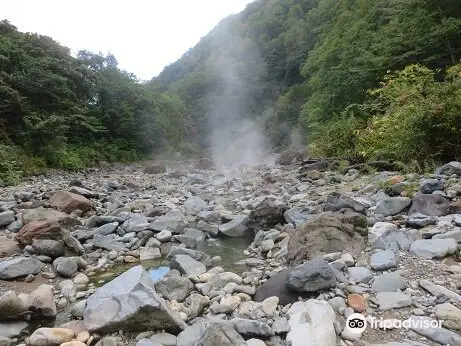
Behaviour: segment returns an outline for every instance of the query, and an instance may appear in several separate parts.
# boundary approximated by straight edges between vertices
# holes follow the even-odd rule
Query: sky
[[[51,37],[63,45],[69,47],[74,54],[79,50],[84,49],[95,52],[113,53],[119,62],[119,67],[133,73],[141,80],[148,80],[160,73],[164,67],[176,60],[210,31],[226,16],[242,11],[251,0],[81,0],[0,0],[0,19],[7,19],[21,31],[34,32]]]

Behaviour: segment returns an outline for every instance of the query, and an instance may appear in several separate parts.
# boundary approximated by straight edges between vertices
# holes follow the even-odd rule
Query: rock
[[[383,250],[385,251],[381,251],[377,252],[370,256],[370,265],[372,269],[377,270],[385,270],[396,267],[397,266],[398,258],[397,254],[392,251],[388,250]]]
[[[57,346],[72,340],[74,336],[74,332],[72,330],[64,328],[39,328],[33,332],[33,333],[29,338],[28,344],[31,346]]]
[[[83,318],[84,311],[86,307],[86,300],[83,300],[79,301],[73,305],[70,311],[70,313],[72,317]]]
[[[399,230],[397,226],[391,223],[385,222],[378,222],[369,229],[368,238],[368,245],[373,249],[379,249],[396,251],[400,250],[404,251],[409,249],[411,245],[414,240],[412,236],[407,232]]]
[[[274,197],[270,196],[268,197],[264,197],[256,203],[250,213],[248,219],[248,226],[253,229],[271,229],[276,225],[280,223],[281,225],[284,221],[284,213],[287,208],[287,204],[283,201],[277,199]]]
[[[442,345],[461,345],[461,337],[457,334],[444,328],[440,326],[439,322],[428,317],[424,316],[409,316],[410,324],[410,329],[415,332],[433,341]]]
[[[202,199],[201,198],[196,196],[193,196],[189,198],[184,202],[184,207],[186,210],[187,214],[192,215],[196,215],[201,211],[207,208],[208,204]]]
[[[246,345],[249,346],[266,346],[266,343],[261,340],[257,339],[253,339],[255,338],[251,339],[250,339],[246,341]]]
[[[15,221],[15,215],[13,211],[9,210],[1,212],[0,213],[0,227],[6,226],[10,224]]]
[[[163,345],[157,342],[153,341],[149,339],[144,338],[138,341],[137,342],[135,346],[163,346]]]
[[[412,304],[412,298],[404,293],[398,292],[378,292],[376,295],[376,299],[380,309],[384,311],[387,310],[396,309],[411,306]]]
[[[86,346],[86,344],[82,342],[77,340],[72,340],[74,341],[66,342],[60,345],[61,346]]]
[[[12,344],[12,340],[6,337],[4,337],[0,336],[0,346],[11,346]]]
[[[408,207],[412,202],[410,198],[406,197],[389,197],[379,201],[377,205],[375,210],[375,214],[386,216],[392,216],[400,213]]]
[[[36,252],[41,254],[44,255],[54,258],[64,255],[65,250],[63,242],[49,239],[34,239],[32,243],[32,246]]]
[[[13,322],[0,322],[0,336],[8,338],[13,338],[18,336],[22,334],[24,330],[28,329],[28,323],[23,321],[15,321]]]
[[[194,287],[193,283],[187,278],[183,277],[167,277],[160,280],[155,284],[155,288],[157,292],[161,294],[163,298],[167,299],[171,301],[174,300],[180,302],[184,301],[193,289]]]
[[[15,240],[4,238],[0,238],[0,258],[7,257],[11,256],[12,255],[20,253],[20,249],[17,242]]]
[[[115,232],[119,225],[119,223],[117,222],[110,222],[112,223],[107,223],[95,229],[94,229],[93,233],[96,234],[103,235],[107,235],[111,234]]]
[[[210,170],[214,168],[214,164],[213,160],[210,159],[205,157],[203,157],[199,159],[197,163],[197,168],[201,170]]]
[[[420,189],[423,194],[430,194],[438,190],[443,190],[444,186],[443,182],[438,179],[434,179],[433,178],[429,179],[424,179],[420,184]]]
[[[350,267],[346,270],[350,280],[356,283],[367,283],[373,278],[373,274],[372,273],[368,268],[364,267]]]
[[[329,300],[328,301],[328,302],[335,312],[339,314],[340,312],[340,310],[344,310],[347,307],[345,299],[341,297],[337,296]]]
[[[27,309],[23,302],[18,297],[14,291],[8,291],[1,296],[0,297],[0,310],[1,312],[0,317],[0,321],[19,319],[23,319],[26,317]]]
[[[273,323],[271,327],[275,334],[281,334],[289,332],[290,328],[289,324],[287,319],[282,317],[283,318],[276,318]]]
[[[286,210],[284,213],[284,217],[287,223],[290,223],[297,227],[302,224],[306,221],[313,218],[316,215],[312,215],[310,211],[302,207],[296,207]]]
[[[160,259],[162,256],[159,248],[151,247],[147,247],[145,248],[141,248],[139,254],[140,252],[140,261],[146,261]]]
[[[257,302],[262,302],[267,298],[275,296],[279,297],[281,305],[286,305],[298,301],[298,296],[302,294],[289,290],[285,284],[288,274],[291,272],[292,268],[286,269],[274,275],[261,285],[262,286],[257,287],[254,299]]]
[[[136,266],[116,278],[103,286],[97,289],[95,293],[88,298],[84,316],[85,327],[90,331],[102,331],[106,332],[117,331],[122,328],[125,331],[136,331],[162,329],[170,330],[177,330],[184,329],[185,325],[180,316],[168,307],[164,300],[159,297],[153,289],[154,285],[147,272],[140,266]]]
[[[168,251],[167,259],[171,259],[176,255],[186,255],[202,263],[207,267],[209,267],[212,265],[212,261],[210,256],[204,252],[190,249],[182,248],[176,246],[172,246],[169,252]]]
[[[89,283],[90,280],[87,275],[86,275],[82,273],[78,273],[73,279],[74,284],[79,286],[83,286]]]
[[[60,240],[62,238],[61,233],[62,235],[61,226],[56,221],[48,220],[38,220],[25,224],[17,234],[15,238],[20,245],[24,246],[32,244],[33,240],[42,239]]]
[[[293,149],[288,149],[284,151],[280,153],[280,154],[276,160],[276,164],[279,165],[289,165],[297,162],[302,160],[303,156],[301,152],[299,150]]]
[[[351,209],[356,212],[364,214],[368,208],[368,206],[357,199],[350,197],[344,196],[337,192],[333,192],[328,195],[325,205],[324,211],[328,211],[335,212],[340,211],[343,209]]]
[[[213,314],[225,314],[230,313],[236,309],[239,305],[241,301],[241,299],[237,296],[228,296],[221,298],[221,299],[219,303],[215,303],[210,306],[210,312]]]
[[[159,240],[161,242],[166,242],[170,241],[172,237],[172,233],[171,232],[167,230],[163,230],[155,236],[157,240]]]
[[[176,336],[168,333],[157,333],[159,334],[155,334],[151,337],[150,338],[151,341],[156,342],[164,346],[176,346],[177,342],[177,340]]]
[[[351,307],[356,312],[363,312],[367,309],[365,300],[361,295],[355,294],[349,294],[347,299],[347,303],[349,307]]]
[[[325,260],[320,258],[315,258],[304,264],[295,267],[288,275],[285,281],[288,288],[289,289],[296,292],[314,292],[331,288],[336,286],[336,279],[333,271]]]
[[[461,310],[453,305],[449,303],[444,303],[435,306],[434,311],[435,315],[438,320],[443,320],[443,325],[444,327],[456,330],[461,330]]]
[[[244,215],[237,215],[233,217],[233,218],[230,222],[223,224],[219,226],[219,231],[223,234],[229,237],[243,237],[247,235],[248,229],[247,222],[248,224],[248,216]]]
[[[183,275],[190,276],[196,276],[202,274],[206,272],[206,266],[202,263],[197,261],[191,257],[187,255],[174,255],[170,261],[170,267],[173,269],[178,269]]]
[[[430,259],[435,258],[443,258],[454,253],[458,246],[456,240],[451,238],[445,239],[427,239],[417,240],[413,242],[410,248],[410,254],[416,255],[421,257]]]
[[[54,207],[59,211],[69,214],[78,209],[84,212],[85,212],[91,209],[92,205],[91,201],[84,197],[83,196],[66,191],[58,191],[49,199],[50,206]]]
[[[150,163],[145,167],[143,172],[146,174],[159,174],[166,173],[166,167],[163,163],[157,162],[154,162]]]
[[[218,345],[223,346],[246,346],[244,339],[235,331],[231,325],[214,322],[203,322],[201,323],[197,323],[187,328],[177,336],[177,346],[214,346]]]
[[[210,301],[208,297],[207,296],[203,296],[199,294],[193,293],[188,297],[186,301],[188,302],[189,306],[190,314],[191,312],[190,317],[193,318],[197,317],[203,311],[205,307],[209,305]]]
[[[25,225],[31,222],[36,221],[42,220],[54,221],[58,223],[63,227],[70,228],[77,225],[81,225],[81,222],[77,219],[68,215],[68,214],[61,212],[51,208],[45,208],[39,207],[41,208],[30,209],[26,209],[22,211],[22,224]]]
[[[419,213],[413,213],[407,220],[407,225],[410,227],[418,228],[422,228],[431,225],[435,225],[437,222],[437,218],[433,216],[429,216]]]
[[[416,213],[420,213],[424,215],[431,216],[441,216],[448,215],[450,212],[449,201],[440,195],[438,194],[429,194],[431,195],[424,194],[414,196],[411,206],[408,212],[410,216]]]
[[[77,263],[74,258],[70,257],[61,257],[56,259],[53,263],[53,265],[60,276],[68,278],[70,277],[78,271],[78,267]]]
[[[44,265],[45,264],[34,258],[30,257],[16,257],[16,258],[0,261],[0,279],[4,280],[8,280],[26,276],[30,274],[36,275],[40,272]]]
[[[392,273],[387,273],[379,276],[374,279],[372,286],[372,290],[376,292],[394,292],[398,290],[402,290],[406,287],[403,279],[400,274],[394,272],[390,272]]]
[[[57,315],[57,310],[56,305],[54,300],[53,287],[49,285],[42,284],[29,295],[27,302],[27,308],[32,311],[38,316],[46,318],[53,318]]]
[[[233,326],[236,331],[241,335],[245,337],[260,337],[267,338],[275,334],[271,327],[265,323],[260,321],[256,321],[249,319],[235,318],[229,321]]]
[[[111,336],[113,337],[107,336],[97,342],[95,346],[119,346],[123,345],[122,342],[121,337],[117,337]]]
[[[446,164],[440,167],[439,167],[435,170],[435,174],[450,175],[456,174],[457,175],[461,175],[461,162],[453,161],[451,162]]]
[[[288,254],[287,259],[290,264],[297,264],[302,263],[304,259],[310,259],[318,255],[323,255],[329,253],[346,251],[356,256],[365,249],[367,241],[368,230],[367,229],[367,220],[365,216],[358,213],[346,211],[342,213],[325,212],[306,222],[297,228],[296,232],[291,234],[288,246]]]
[[[419,285],[427,291],[429,292],[436,297],[448,297],[448,298],[453,300],[454,301],[461,302],[461,295],[450,290],[440,285],[435,284],[427,280],[419,280]]]
[[[179,210],[173,209],[166,214],[159,217],[153,222],[149,224],[149,229],[159,232],[163,230],[168,230],[174,233],[180,233],[183,231],[187,224],[186,220],[183,214]]]
[[[302,305],[302,308],[295,312],[290,313],[289,326],[290,324],[290,332],[288,332],[286,339],[288,345],[319,346],[336,346],[336,333],[333,324],[336,317],[334,312],[330,305],[324,301],[310,299]]]
[[[267,252],[271,250],[275,247],[274,241],[271,239],[266,239],[268,240],[263,240],[261,244],[261,251],[263,252]]]
[[[126,249],[126,245],[124,243],[120,242],[113,238],[111,238],[107,236],[99,236],[94,238],[94,242],[93,245],[94,247],[99,248],[110,251],[111,250],[121,250]]]

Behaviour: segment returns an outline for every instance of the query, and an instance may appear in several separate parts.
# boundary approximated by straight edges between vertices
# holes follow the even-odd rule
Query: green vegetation
[[[226,18],[194,47],[150,82],[142,84],[131,74],[119,69],[115,57],[81,51],[76,58],[71,56],[69,50],[48,37],[20,32],[6,20],[0,23],[0,180],[14,184],[24,175],[39,171],[48,166],[70,169],[79,169],[102,161],[131,161],[155,154],[170,157],[180,151],[181,157],[199,155],[209,149],[210,127],[223,126],[232,120],[235,112],[262,124],[276,151],[294,144],[309,144],[312,155],[392,160],[422,170],[439,162],[461,158],[461,136],[461,2],[455,0],[256,0],[239,14]],[[214,123],[210,121],[209,113],[214,113]]]

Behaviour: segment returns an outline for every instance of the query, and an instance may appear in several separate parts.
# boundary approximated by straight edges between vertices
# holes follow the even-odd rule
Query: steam
[[[269,150],[270,146],[264,134],[262,120],[258,121],[256,114],[252,114],[251,110],[256,98],[261,97],[262,89],[262,80],[267,70],[255,43],[251,41],[232,34],[228,26],[220,26],[219,42],[213,42],[215,35],[211,35],[212,45],[218,45],[219,49],[214,50],[215,54],[209,57],[207,61],[207,74],[214,77],[212,90],[208,91],[206,114],[213,160],[217,168],[223,170],[235,168],[243,164],[250,166],[273,163],[273,159]]]

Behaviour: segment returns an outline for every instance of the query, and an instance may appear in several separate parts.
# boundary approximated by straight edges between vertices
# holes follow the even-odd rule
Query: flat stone
[[[395,292],[399,290],[403,290],[405,288],[405,284],[403,279],[400,274],[394,272],[383,274],[374,278],[372,286],[372,290],[376,292]]]
[[[398,258],[397,254],[392,251],[388,250],[384,250],[386,251],[381,251],[377,252],[370,256],[370,265],[372,269],[377,270],[385,270],[396,267],[397,266]]]
[[[0,322],[0,336],[8,338],[14,338],[22,334],[28,327],[28,323],[23,321],[13,321],[11,322]]]
[[[449,303],[444,303],[435,306],[434,311],[435,315],[438,320],[444,320],[443,325],[444,327],[456,330],[461,330],[461,310],[455,306]]]
[[[230,222],[223,224],[219,226],[219,231],[223,234],[229,237],[243,237],[247,234],[248,230],[247,221],[248,223],[248,216],[246,215],[237,215],[233,217],[233,218]]]
[[[177,340],[176,336],[168,333],[157,333],[159,334],[155,334],[149,338],[151,340],[160,344],[164,346],[176,346],[177,342]]]
[[[346,270],[350,280],[356,283],[367,283],[373,278],[373,274],[372,273],[368,268],[364,267],[350,267]]]
[[[410,316],[410,329],[419,334],[431,340],[443,345],[461,345],[461,336],[443,327],[443,322],[442,324],[442,328],[436,327],[431,326],[434,325],[438,326],[437,321],[425,316]]]
[[[378,292],[376,295],[376,299],[378,303],[380,309],[384,311],[387,310],[396,309],[411,306],[412,304],[412,298],[404,293],[398,292]]]
[[[184,301],[193,289],[194,287],[193,283],[187,278],[183,277],[168,277],[164,278],[155,283],[155,287],[156,291],[162,295],[164,299],[173,300],[180,302]]]
[[[148,247],[144,248],[140,248],[139,252],[140,256],[139,255],[140,261],[144,261],[155,260],[161,258],[162,256],[159,248],[151,247]]]
[[[410,216],[416,213],[418,213],[430,216],[440,216],[449,215],[450,211],[449,201],[440,195],[436,194],[420,194],[422,195],[417,195],[413,198],[411,206],[408,212]]]
[[[446,239],[427,239],[417,240],[413,242],[409,250],[410,254],[416,255],[421,257],[430,259],[437,258],[443,258],[454,253],[458,246],[456,239],[448,238]]]
[[[46,318],[54,318],[57,314],[57,308],[54,299],[53,287],[46,284],[42,284],[30,294],[27,301],[27,305],[28,309],[34,312],[38,316]]]
[[[289,289],[296,292],[314,292],[335,287],[337,282],[333,271],[327,262],[321,258],[316,258],[294,268],[288,275],[285,282]]]
[[[10,224],[15,221],[15,215],[13,211],[9,210],[1,212],[0,213],[0,227],[6,226]]]
[[[0,317],[0,321],[10,320],[23,319],[26,317],[27,308],[23,302],[18,297],[14,291],[8,291],[1,296],[0,297],[0,310],[1,312]]]
[[[197,261],[191,257],[187,255],[176,255],[171,258],[170,263],[170,267],[173,269],[178,269],[183,275],[190,276],[197,276],[206,272],[206,266],[202,263]]]
[[[422,228],[431,225],[435,225],[437,222],[437,218],[433,216],[429,216],[419,213],[413,213],[407,220],[407,225],[410,227],[418,228]]]
[[[408,207],[411,203],[411,199],[407,197],[389,197],[379,201],[377,205],[375,210],[375,214],[379,214],[385,216],[392,216],[400,213]]]
[[[72,340],[74,336],[74,332],[72,330],[64,328],[40,328],[35,330],[29,338],[29,345],[32,346],[60,345],[64,343]]]
[[[427,280],[420,280],[419,283],[420,286],[433,295],[437,297],[441,297],[445,296],[455,301],[460,302],[461,302],[461,295],[452,291],[448,289],[443,286],[435,284]]]
[[[34,258],[30,257],[16,257],[16,258],[0,261],[0,279],[4,280],[8,280],[26,276],[30,274],[36,275],[40,272],[44,265],[45,264]]]

